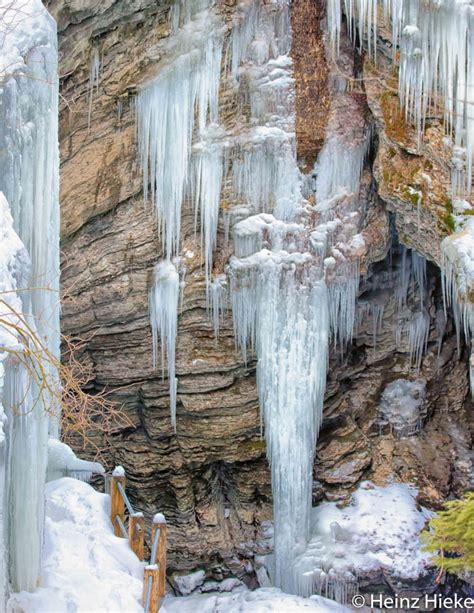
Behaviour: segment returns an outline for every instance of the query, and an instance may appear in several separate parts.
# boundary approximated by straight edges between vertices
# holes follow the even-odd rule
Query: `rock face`
[[[105,440],[92,433],[93,442],[101,448],[108,468],[120,463],[126,469],[131,500],[144,513],[165,512],[170,526],[170,568],[191,569],[203,564],[218,578],[230,573],[252,580],[252,555],[266,547],[265,536],[272,513],[270,474],[260,427],[254,360],[246,364],[235,347],[231,314],[226,315],[218,342],[206,312],[204,277],[190,208],[183,208],[182,238],[187,270],[182,310],[179,317],[176,367],[178,379],[177,434],[171,429],[167,382],[152,365],[152,342],[148,311],[148,296],[153,266],[163,253],[152,210],[144,204],[136,138],[134,101],[137,85],[153,74],[163,40],[169,36],[169,3],[146,0],[92,2],[87,0],[50,0],[49,8],[58,21],[61,59],[62,264],[63,332],[84,339],[77,357],[88,368],[90,393],[108,389],[111,398],[122,404],[130,424],[115,428]],[[372,79],[373,66],[366,60],[362,67],[346,37],[341,69],[362,75],[342,108],[341,131],[351,120],[351,105],[356,105],[374,127],[373,144],[363,179],[368,203],[363,231],[368,248],[361,261],[361,301],[365,304],[351,349],[342,357],[334,350],[329,371],[324,418],[314,469],[314,499],[344,500],[363,477],[382,485],[391,479],[417,483],[422,503],[435,508],[449,495],[458,495],[468,487],[470,477],[467,356],[464,348],[459,359],[452,324],[440,325],[442,303],[439,264],[439,242],[449,229],[446,160],[442,147],[440,126],[434,120],[420,149],[413,131],[401,117],[387,66],[378,67],[380,78]],[[309,172],[324,142],[329,117],[335,112],[331,99],[329,46],[322,32],[326,4],[320,0],[294,0],[292,10],[294,75],[296,83],[296,128],[300,168]],[[391,277],[390,247],[395,227],[400,241],[427,258],[426,309],[429,318],[427,353],[419,369],[413,367],[407,343],[394,341],[398,307],[392,280],[384,288],[373,279]],[[426,422],[420,434],[405,439],[380,430],[377,419],[378,403],[387,384],[402,377],[426,380]],[[232,249],[224,244],[224,223],[220,220],[215,267],[221,271]],[[235,2],[229,1],[220,7],[229,25]],[[237,111],[231,100],[223,100],[224,112],[231,118]],[[383,314],[378,321],[375,306],[383,304]],[[100,60],[99,77],[90,68]],[[81,455],[94,455],[91,445]],[[412,287],[407,302],[415,300]]]

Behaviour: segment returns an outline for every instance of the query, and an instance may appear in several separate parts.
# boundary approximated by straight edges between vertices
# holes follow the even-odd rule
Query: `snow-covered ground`
[[[44,556],[39,588],[33,593],[22,592],[11,597],[8,612],[17,613],[144,613],[140,603],[143,581],[143,567],[129,547],[127,540],[114,536],[109,518],[108,496],[97,492],[87,483],[70,478],[61,478],[46,485],[46,516]]]
[[[70,478],[62,478],[46,484],[46,520],[44,556],[39,588],[33,593],[22,592],[11,597],[8,609],[9,613],[138,613],[143,611],[140,602],[142,593],[143,567],[130,549],[127,541],[114,536],[109,517],[109,497],[97,492],[87,483]],[[313,509],[313,536],[305,553],[297,561],[300,581],[311,590],[320,589],[321,576],[325,579],[322,591],[339,597],[345,579],[382,568],[400,577],[416,578],[424,569],[430,557],[421,550],[418,535],[430,513],[416,506],[416,489],[406,484],[392,484],[382,489],[366,481],[354,494],[349,505],[340,509],[333,503],[325,503]],[[183,592],[194,592],[187,596],[177,597],[167,596],[160,613],[288,613],[305,610],[333,613],[348,611],[346,607],[320,596],[304,598],[286,594],[275,588],[266,587],[251,591],[234,578],[220,583],[206,581],[204,570],[181,577]],[[339,582],[339,590],[334,588]]]
[[[330,600],[317,596],[303,598],[286,594],[275,588],[262,588],[252,591],[242,588],[231,593],[223,594],[218,593],[193,595],[188,597],[166,598],[159,613],[291,613],[298,613],[302,611],[311,611],[321,613],[340,613],[349,612],[349,609]]]
[[[41,586],[33,593],[22,592],[11,597],[8,607],[9,613],[143,613],[140,602],[142,593],[143,567],[130,549],[126,540],[114,536],[109,518],[108,497],[95,491],[89,484],[70,478],[61,478],[46,485],[46,514],[45,547],[41,578]],[[213,592],[182,597],[167,597],[159,613],[289,613],[306,610],[324,613],[337,613],[349,610],[322,597],[302,598],[285,594],[275,588],[262,588],[251,592],[241,585],[231,592]]]
[[[312,510],[312,537],[305,552],[296,561],[295,572],[299,575],[300,593],[309,594],[315,591],[340,599],[347,588],[355,589],[358,576],[382,569],[397,577],[405,579],[416,579],[423,574],[430,558],[430,554],[422,550],[419,535],[431,513],[425,509],[418,507],[416,501],[417,489],[411,485],[394,483],[385,487],[378,487],[366,480],[353,495],[349,505],[339,509],[335,503],[323,503]]]

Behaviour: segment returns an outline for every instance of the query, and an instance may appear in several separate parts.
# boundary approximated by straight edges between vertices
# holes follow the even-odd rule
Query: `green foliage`
[[[434,564],[452,572],[474,571],[474,493],[468,493],[463,499],[446,502],[443,510],[430,520],[429,526],[431,530],[422,534],[422,539],[425,544],[425,549],[438,554],[433,559]]]
[[[442,217],[443,221],[447,228],[453,232],[455,231],[455,220],[452,214],[451,213],[447,213]]]

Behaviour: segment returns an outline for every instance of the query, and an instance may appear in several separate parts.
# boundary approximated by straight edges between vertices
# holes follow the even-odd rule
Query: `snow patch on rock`
[[[287,594],[276,588],[262,588],[252,591],[243,588],[230,594],[218,594],[220,593],[194,595],[189,597],[166,598],[161,609],[162,613],[207,613],[292,613],[302,611],[311,611],[321,613],[342,613],[349,612],[348,608],[319,596],[313,596],[309,598],[303,598]]]

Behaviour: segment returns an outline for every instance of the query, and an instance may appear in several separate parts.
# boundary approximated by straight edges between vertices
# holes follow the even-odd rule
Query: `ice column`
[[[296,162],[294,123],[294,85],[291,60],[288,55],[291,39],[288,2],[281,0],[270,5],[258,0],[251,0],[240,5],[236,13],[229,50],[230,76],[242,101],[248,101],[248,125],[234,138],[231,161],[234,193],[241,203],[236,209],[232,235],[235,255],[229,262],[228,272],[236,341],[246,357],[255,350],[257,357],[257,380],[262,419],[271,469],[274,504],[274,556],[271,571],[275,584],[290,592],[297,590],[293,574],[294,557],[305,548],[308,539],[312,488],[312,471],[316,440],[321,420],[327,367],[328,329],[327,295],[320,258],[315,257],[309,238],[311,228],[308,204],[301,194],[302,181]]]
[[[473,347],[474,325],[474,305],[473,301],[474,289],[474,220],[470,219],[466,222],[464,229],[445,238],[441,245],[442,251],[443,289],[445,300],[445,305],[452,308],[458,339],[458,348],[462,330],[467,343],[471,346],[470,374],[471,393],[474,397],[474,356]]]
[[[264,249],[244,258],[232,257],[229,269],[234,320],[237,338],[244,352],[248,346],[255,346],[257,357],[257,379],[260,403],[272,476],[272,488],[274,499],[274,582],[288,592],[296,591],[292,568],[293,558],[304,550],[309,534],[309,516],[311,508],[312,473],[315,445],[321,421],[327,367],[328,323],[326,287],[312,263],[310,253],[293,253]]]
[[[164,367],[166,360],[168,365],[168,376],[170,388],[170,398],[171,420],[173,428],[176,429],[176,399],[177,381],[175,373],[175,355],[178,309],[180,286],[179,275],[174,265],[168,261],[161,261],[155,266],[154,275],[154,280],[150,295],[150,317],[152,329],[153,347],[153,363],[156,368],[158,361],[158,346],[161,345],[161,362],[163,379],[165,372]]]
[[[57,133],[58,95],[56,25],[39,0],[0,1],[0,19],[3,43],[0,53],[0,71],[3,75],[0,105],[0,187],[10,204],[15,230],[27,250],[17,260],[15,267],[16,287],[19,291],[22,324],[44,349],[45,376],[52,388],[59,382],[55,362],[59,357],[59,221],[58,192],[58,148]],[[10,359],[4,366],[3,405],[8,418],[7,435],[8,457],[6,475],[9,514],[6,518],[9,548],[10,581],[14,590],[30,590],[36,587],[39,569],[43,527],[43,494],[47,458],[48,420],[53,433],[57,432],[59,411],[54,395],[41,388],[41,378],[32,376],[26,359],[17,361]]]
[[[13,220],[9,206],[4,195],[0,191],[0,289],[1,293],[0,308],[0,467],[0,606],[2,611],[6,600],[9,575],[8,568],[9,519],[8,496],[10,482],[8,453],[10,444],[9,438],[11,434],[7,416],[8,412],[11,420],[11,407],[9,403],[9,397],[12,392],[11,387],[11,379],[13,375],[15,352],[22,352],[21,332],[23,328],[22,319],[22,305],[20,294],[17,290],[23,286],[23,280],[28,273],[29,259],[22,243],[13,228]]]

